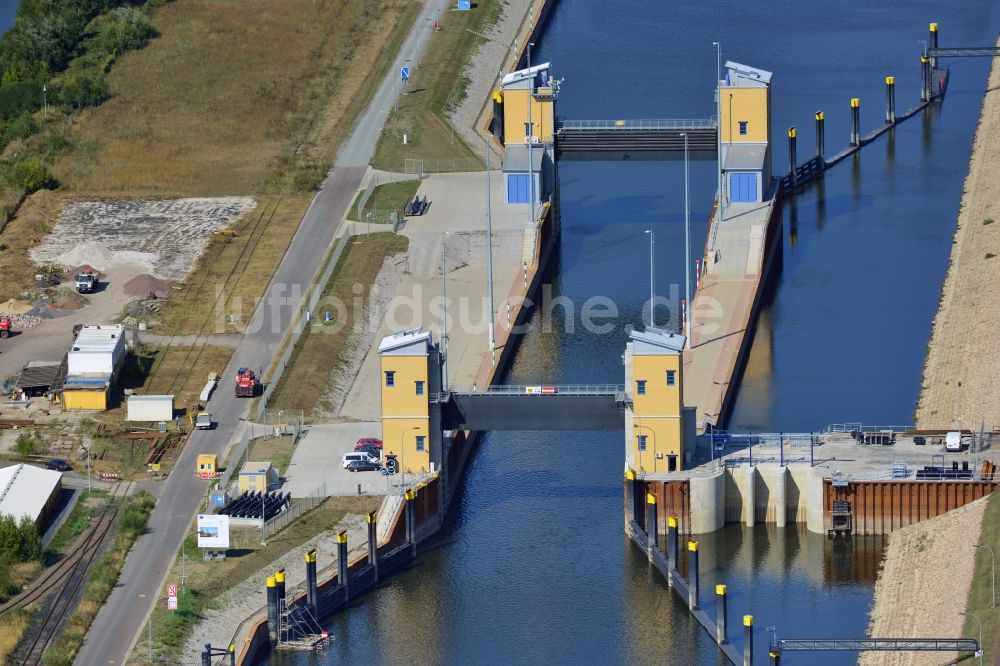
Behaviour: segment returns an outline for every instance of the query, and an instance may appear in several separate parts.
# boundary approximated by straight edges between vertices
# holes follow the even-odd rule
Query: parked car
[[[358,440],[355,446],[355,452],[370,447],[374,447],[381,450],[383,446],[383,443],[380,439],[372,437],[365,437]]]
[[[344,469],[348,469],[349,463],[357,461],[378,463],[378,457],[365,452],[351,452],[353,453],[348,453],[343,456],[343,465]]]
[[[371,460],[353,460],[348,463],[346,469],[351,472],[370,471],[378,471],[382,468],[378,462]]]
[[[52,459],[47,462],[46,467],[51,470],[54,470],[63,472],[72,470],[72,468],[65,460],[61,459]]]
[[[211,415],[206,412],[200,412],[195,418],[195,428],[201,430],[211,430],[213,425]]]
[[[360,448],[355,449],[355,453],[367,453],[371,457],[380,460],[381,458],[382,450],[378,448],[373,445],[367,445]]]

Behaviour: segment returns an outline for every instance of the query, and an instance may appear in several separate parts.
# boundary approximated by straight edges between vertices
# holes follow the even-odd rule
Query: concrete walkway
[[[759,204],[732,204],[725,210],[725,217],[719,225],[704,262],[706,266],[693,298],[691,313],[692,326],[690,350],[683,354],[684,403],[696,407],[698,427],[701,431],[707,419],[717,424],[727,396],[750,321],[753,305],[760,283],[767,221],[771,213],[773,203]]]

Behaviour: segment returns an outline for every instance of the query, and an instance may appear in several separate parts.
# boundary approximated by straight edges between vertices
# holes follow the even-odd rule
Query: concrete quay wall
[[[656,497],[658,533],[666,535],[668,517],[676,517],[681,534],[709,534],[729,523],[741,523],[749,527],[759,524],[772,524],[779,528],[802,522],[810,532],[827,533],[831,526],[833,500],[845,500],[851,503],[854,533],[865,535],[887,534],[901,528],[948,512],[990,494],[997,487],[994,481],[878,480],[850,481],[843,485],[834,485],[825,468],[798,464],[759,463],[728,465],[701,474],[672,478],[646,478],[636,501],[636,511],[641,510],[646,491]]]

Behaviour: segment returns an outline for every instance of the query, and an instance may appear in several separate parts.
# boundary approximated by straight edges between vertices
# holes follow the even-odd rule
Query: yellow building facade
[[[771,185],[771,117],[770,92],[771,72],[732,62],[725,62],[725,78],[719,84],[719,132],[721,147],[725,203],[757,203],[767,198]]]
[[[531,68],[513,72],[503,77],[499,97],[503,110],[503,138],[506,145],[524,144],[528,142],[527,124],[530,122],[532,128],[531,135],[535,144],[551,144],[554,139],[555,127],[554,104],[556,92],[548,77],[549,64],[545,63]],[[531,107],[529,115],[529,99]]]
[[[401,472],[415,473],[436,471],[440,466],[440,445],[439,418],[433,418],[430,402],[431,396],[440,390],[439,356],[429,333],[416,329],[384,337],[379,346],[380,366],[383,460],[388,456],[395,455]]]
[[[643,473],[672,472],[680,471],[684,468],[685,454],[685,421],[683,403],[682,359],[685,337],[662,329],[648,328],[644,331],[632,331],[625,350],[626,391],[631,398],[631,406],[626,409],[626,460],[629,468]]]

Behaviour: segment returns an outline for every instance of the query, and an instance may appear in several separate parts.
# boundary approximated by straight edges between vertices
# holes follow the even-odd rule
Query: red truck
[[[253,397],[256,395],[257,379],[253,371],[247,368],[239,368],[237,373],[235,387],[235,397]]]

